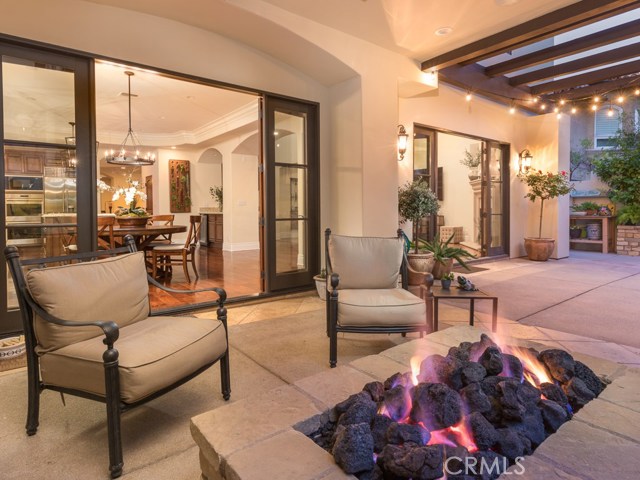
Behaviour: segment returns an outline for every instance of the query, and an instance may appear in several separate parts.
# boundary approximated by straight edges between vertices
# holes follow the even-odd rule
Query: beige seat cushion
[[[172,384],[207,364],[213,362],[225,352],[227,344],[224,326],[218,320],[186,317],[171,317],[160,316],[148,318],[120,329],[120,336],[114,347],[119,351],[119,366],[121,398],[125,403],[131,403],[144,398],[163,388]],[[43,355],[40,360],[42,378],[45,383],[72,388],[100,395],[105,395],[104,370],[102,356],[106,348],[100,336],[59,349]]]
[[[426,325],[427,320],[426,313],[426,307],[424,301],[406,290],[399,288],[387,289],[341,290],[338,296],[338,326],[356,326],[360,327],[375,326],[407,326]]]
[[[383,237],[353,237],[337,235],[331,235],[328,244],[329,255],[333,272],[340,275],[339,289],[387,289],[396,287],[403,255],[403,240],[396,237],[387,238]]]
[[[30,270],[25,277],[30,294],[39,305],[50,314],[63,320],[80,322],[97,321],[115,321],[120,328],[148,317],[149,308],[147,276],[143,252],[137,252],[96,261]],[[36,316],[35,323],[35,331],[38,344],[37,349],[39,354],[56,349],[97,336],[102,336],[102,331],[96,327],[64,327],[47,322]]]

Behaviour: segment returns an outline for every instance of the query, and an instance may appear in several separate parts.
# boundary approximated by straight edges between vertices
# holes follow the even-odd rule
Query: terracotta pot
[[[120,227],[125,228],[138,227],[142,227],[146,225],[150,217],[146,216],[144,217],[116,217],[116,220]]]
[[[525,238],[525,250],[529,259],[533,261],[547,261],[554,250],[555,240],[547,238]]]
[[[439,261],[435,261],[433,268],[432,273],[435,279],[441,279],[442,275],[446,273],[450,273],[452,269],[453,259],[447,259],[443,262]]]
[[[424,273],[431,273],[434,264],[433,253],[429,252],[425,252],[423,253],[408,253],[407,255],[409,264],[412,270],[408,271],[408,285],[421,285],[424,281]]]

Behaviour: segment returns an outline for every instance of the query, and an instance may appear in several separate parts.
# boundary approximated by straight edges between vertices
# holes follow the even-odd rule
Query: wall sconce
[[[398,137],[397,143],[398,157],[398,161],[402,161],[406,152],[407,147],[408,135],[403,125],[398,125],[398,133],[397,137]]]
[[[528,149],[523,149],[519,154],[519,174],[526,173],[531,169],[531,165],[533,156]]]

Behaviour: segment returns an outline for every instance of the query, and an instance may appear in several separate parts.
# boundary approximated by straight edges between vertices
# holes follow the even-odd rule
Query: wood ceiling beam
[[[595,48],[631,38],[637,36],[640,32],[640,19],[639,19],[586,36],[572,40],[527,54],[490,66],[485,69],[485,74],[492,77],[509,73],[567,56],[583,52]]]
[[[533,19],[529,21],[489,36],[477,41],[422,62],[421,66],[422,70],[440,69],[460,63],[474,62],[500,54],[508,51],[596,21],[640,7],[640,0],[583,0]]]
[[[542,96],[542,99],[553,102],[564,99],[568,101],[581,100],[590,100],[593,96],[598,95],[603,96],[610,92],[618,90],[622,91],[626,89],[640,88],[640,75],[630,76],[602,82],[560,93],[547,95]]]
[[[569,77],[559,80],[544,83],[530,87],[530,91],[532,95],[537,95],[554,92],[599,82],[609,79],[637,73],[640,72],[640,60],[614,66],[579,75]]]
[[[524,108],[532,112],[535,111],[524,104],[533,98],[527,89],[520,88],[509,85],[505,77],[491,78],[484,75],[482,67],[476,64],[465,66],[455,65],[439,71],[439,81],[449,84],[504,105],[512,105],[515,100],[519,108]]]
[[[509,78],[509,84],[513,86],[528,84],[538,81],[545,80],[589,69],[630,59],[636,57],[640,57],[640,43],[636,43],[631,45],[585,57],[572,61],[540,69],[520,75]]]

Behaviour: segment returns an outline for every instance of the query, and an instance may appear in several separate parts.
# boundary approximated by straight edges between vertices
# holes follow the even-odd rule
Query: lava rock
[[[469,361],[478,361],[481,356],[488,347],[499,347],[488,335],[482,334],[481,335],[480,341],[472,343],[470,350]]]
[[[540,385],[540,389],[543,395],[549,400],[555,401],[557,403],[562,406],[568,405],[568,399],[566,395],[562,389],[558,385],[550,383],[543,383]]]
[[[378,406],[373,400],[369,399],[367,394],[367,399],[361,398],[354,402],[345,413],[341,415],[338,421],[338,425],[344,425],[364,423],[370,424],[377,412]]]
[[[385,389],[383,384],[379,381],[375,381],[366,384],[363,389],[363,391],[368,393],[371,398],[374,402],[380,402],[383,398]]]
[[[480,382],[481,387],[485,394],[489,397],[497,397],[501,395],[498,389],[498,384],[503,381],[512,380],[508,377],[498,376],[488,376]]]
[[[468,385],[472,383],[479,382],[483,380],[486,377],[487,373],[486,369],[480,364],[476,362],[468,362],[463,365],[461,371],[461,380],[464,385]]]
[[[525,414],[524,419],[520,422],[504,421],[504,425],[519,432],[530,440],[533,448],[536,448],[539,444],[543,442],[546,437],[545,428],[541,412],[538,408],[530,413]]]
[[[569,419],[566,409],[561,406],[556,402],[551,400],[541,400],[539,404],[541,411],[544,424],[548,432],[553,433],[564,423]]]
[[[456,358],[463,362],[469,362],[470,351],[472,344],[471,342],[462,342],[456,347],[451,347],[447,355],[447,356]]]
[[[373,439],[369,425],[364,423],[338,427],[336,438],[332,453],[337,464],[348,474],[353,474],[370,470],[374,468],[373,451]]]
[[[428,443],[431,437],[430,432],[419,425],[415,424],[394,423],[389,426],[386,434],[388,443],[398,445],[406,443],[413,443],[419,445],[424,445]]]
[[[374,450],[377,454],[383,449],[387,442],[387,431],[391,425],[396,423],[392,419],[385,415],[377,414],[371,423],[371,431],[374,442]]]
[[[497,437],[496,448],[498,452],[507,457],[510,461],[514,461],[516,457],[520,457],[524,455],[525,448],[520,436],[516,430],[509,428],[502,428],[497,430]]]
[[[387,412],[392,419],[397,421],[406,417],[409,412],[410,404],[410,397],[405,387],[401,385],[398,385],[386,391],[385,392],[383,402]]]
[[[384,480],[384,473],[380,467],[376,464],[372,470],[358,474],[358,480]]]
[[[385,478],[402,479],[416,479],[433,480],[441,478],[444,474],[443,469],[443,447],[440,445],[416,447],[409,445],[387,445],[383,450],[378,458],[378,463],[382,468],[385,473]]]
[[[400,374],[402,373],[396,373],[385,380],[384,385],[384,390],[389,390],[397,386],[404,386],[411,385],[411,379],[409,373]]]
[[[334,409],[338,416],[344,414],[352,405],[358,401],[366,401],[371,399],[368,393],[363,391],[357,393],[350,396],[345,400],[335,405]]]
[[[478,451],[473,454],[477,461],[475,468],[476,473],[473,478],[481,480],[493,480],[497,478],[508,469],[509,465],[508,459],[504,456],[491,451]],[[467,473],[472,473],[471,471]]]
[[[445,383],[456,391],[463,387],[461,374],[464,363],[454,357],[443,357],[437,354],[427,357],[421,364],[418,376],[418,381],[425,383]]]
[[[430,431],[443,429],[458,423],[462,417],[461,403],[462,401],[460,395],[446,385],[438,383],[421,383],[414,388],[412,398],[412,406],[410,414],[411,420],[415,423],[422,422],[425,427]]]
[[[484,413],[489,411],[492,406],[491,402],[482,389],[479,383],[472,383],[461,389],[460,394],[470,412],[477,412]]]
[[[574,377],[567,383],[563,385],[563,389],[573,410],[576,411],[595,398],[595,395],[580,378]]]
[[[557,349],[550,349],[542,352],[538,355],[538,359],[545,364],[551,375],[554,379],[562,383],[566,383],[574,376],[575,370],[575,361],[569,353],[563,350]]]
[[[523,366],[520,360],[516,356],[503,352],[502,354],[503,364],[502,375],[520,380],[522,378],[524,370]]]
[[[467,418],[468,424],[473,434],[473,438],[479,450],[487,450],[493,446],[499,438],[496,430],[490,422],[481,414],[477,412],[473,412]]]
[[[574,373],[576,378],[578,378],[583,381],[587,388],[593,392],[596,397],[605,389],[605,385],[599,377],[586,365],[580,361],[576,361]]]
[[[502,406],[502,414],[507,419],[520,421],[523,420],[526,412],[526,408],[520,401],[518,397],[518,391],[521,385],[516,379],[509,379],[498,383],[498,389],[501,394],[500,398],[500,402]]]
[[[488,397],[491,404],[491,408],[487,411],[483,412],[483,416],[491,423],[495,426],[500,426],[503,419],[503,408],[500,401],[497,397]]]
[[[497,346],[491,346],[486,348],[484,352],[479,359],[478,361],[486,370],[488,376],[497,375],[501,373],[503,369],[503,358],[502,354],[500,350]]]
[[[528,382],[525,381],[518,386],[517,391],[517,397],[520,403],[528,409],[535,408],[541,397],[541,391],[535,387]]]

